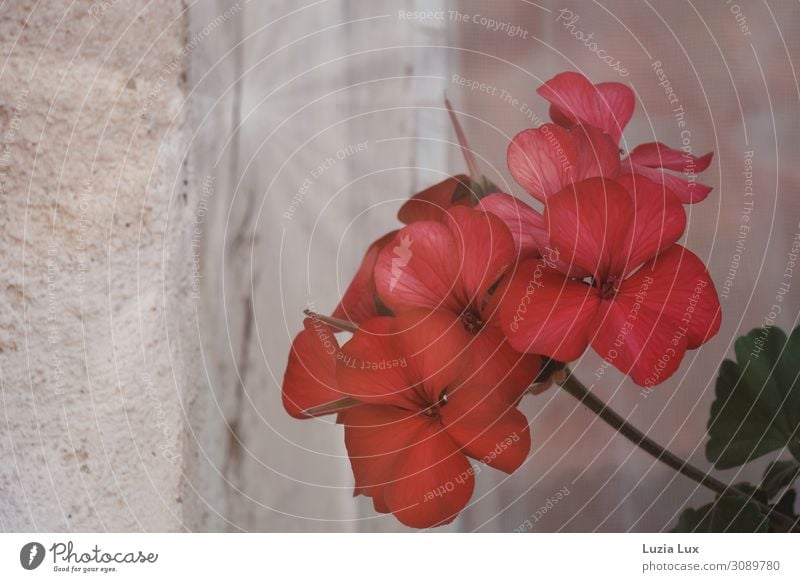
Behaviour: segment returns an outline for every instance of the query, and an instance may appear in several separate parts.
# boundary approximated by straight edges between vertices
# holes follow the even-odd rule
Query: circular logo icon
[[[45,557],[45,549],[43,545],[37,542],[29,542],[23,546],[20,552],[20,562],[23,568],[27,570],[33,570],[40,566]]]

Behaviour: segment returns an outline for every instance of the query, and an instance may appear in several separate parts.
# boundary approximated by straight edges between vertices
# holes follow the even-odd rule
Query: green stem
[[[785,530],[796,532],[800,531],[796,522],[791,518],[777,511],[741,490],[727,485],[698,468],[690,464],[652,440],[614,411],[602,400],[595,395],[567,370],[567,378],[559,384],[568,393],[577,399],[611,427],[638,447],[681,474],[706,487],[718,495],[733,494],[747,497],[749,501],[760,506],[766,515]]]

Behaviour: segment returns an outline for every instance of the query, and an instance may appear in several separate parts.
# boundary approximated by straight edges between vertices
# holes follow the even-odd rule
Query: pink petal
[[[459,268],[459,277],[460,283],[456,291],[462,306],[479,305],[485,297],[489,288],[494,285],[516,257],[515,244],[511,233],[505,223],[493,214],[477,210],[462,208],[451,208],[446,222],[451,231],[457,251],[455,255],[448,258],[450,262],[455,262]]]
[[[576,181],[594,177],[615,178],[620,171],[620,155],[619,148],[609,135],[594,127],[585,125],[579,125],[570,130],[578,149]]]
[[[706,170],[709,166],[713,157],[713,152],[697,157],[669,147],[659,142],[652,142],[639,145],[629,154],[628,160],[635,166],[643,166],[651,168],[662,168],[680,172],[688,171],[697,173]]]
[[[400,230],[393,240],[385,246],[379,255],[375,267],[374,275],[377,292],[384,304],[395,313],[419,307],[431,309],[444,308],[460,312],[460,303],[455,294],[459,283],[459,265],[456,259],[458,247],[449,227],[439,222],[424,221],[414,223]]]
[[[667,172],[659,168],[649,168],[642,166],[635,168],[635,173],[644,176],[654,182],[662,184],[669,189],[680,199],[683,204],[693,204],[705,200],[713,188],[694,181],[685,180]]]
[[[567,130],[553,124],[544,124],[538,128],[525,130],[514,137],[508,149],[507,160],[509,171],[517,182],[530,194],[541,201],[544,201],[551,195],[557,192],[575,179],[578,150],[572,137]]]
[[[593,126],[609,134],[615,143],[619,143],[624,128],[632,116],[635,105],[635,96],[627,86],[619,83],[602,83],[595,86],[581,74],[573,72],[566,72],[558,75],[548,81],[538,89],[538,93],[556,108],[556,115],[553,120],[559,122],[570,120],[575,124],[579,123]]]

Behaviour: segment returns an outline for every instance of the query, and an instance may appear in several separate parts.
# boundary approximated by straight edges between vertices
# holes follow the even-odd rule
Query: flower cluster
[[[618,143],[635,107],[634,95],[627,86],[615,82],[593,85],[578,73],[563,73],[545,83],[537,92],[549,102],[552,122],[517,134],[508,148],[508,167],[515,180],[544,207],[541,212],[506,193],[498,192],[481,176],[454,176],[415,195],[402,206],[397,217],[405,226],[373,242],[339,305],[330,317],[310,314],[292,346],[283,387],[284,406],[294,417],[305,418],[334,412],[342,425],[355,479],[355,493],[370,496],[377,511],[393,513],[403,524],[420,528],[450,523],[472,497],[475,472],[469,457],[510,474],[524,462],[531,444],[527,419],[517,408],[524,393],[554,368],[580,357],[589,346],[640,386],[658,385],[675,372],[687,349],[697,348],[715,334],[720,324],[720,308],[714,284],[701,260],[678,243],[687,225],[684,205],[702,201],[712,189],[696,182],[696,174],[709,166],[712,154],[700,157],[656,143],[640,145],[622,160]],[[353,336],[341,346],[335,334],[349,331]]]

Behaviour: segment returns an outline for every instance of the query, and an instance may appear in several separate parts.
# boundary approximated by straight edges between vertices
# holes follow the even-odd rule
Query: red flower
[[[719,301],[712,281],[702,262],[694,254],[674,243],[682,235],[685,225],[685,213],[679,200],[670,192],[642,177],[626,175],[617,182],[596,178],[581,182],[551,197],[546,205],[544,219],[549,228],[550,243],[561,259],[592,275],[590,283],[569,278],[542,260],[530,260],[521,264],[505,291],[501,309],[503,327],[512,346],[519,350],[541,354],[565,362],[578,358],[590,344],[604,358],[640,385],[655,385],[667,379],[677,368],[686,350],[699,347],[718,331],[721,319]]]
[[[635,105],[635,97],[633,91],[623,83],[607,82],[594,85],[583,75],[573,72],[566,72],[555,76],[540,87],[537,91],[541,96],[551,103],[550,116],[555,123],[567,128],[580,124],[596,127],[611,136],[615,144],[619,143],[623,130],[632,117]]]
[[[526,418],[496,390],[473,381],[461,382],[463,368],[469,363],[467,355],[468,335],[452,314],[442,311],[412,310],[394,318],[375,318],[366,323],[343,348],[337,367],[337,380],[343,391],[365,404],[340,413],[338,421],[345,425],[345,441],[355,477],[355,493],[372,497],[376,511],[391,512],[404,524],[418,529],[450,523],[465,506],[473,493],[475,471],[468,461],[469,456],[510,474],[523,463],[530,448],[530,434]]]
[[[634,94],[627,86],[617,83],[602,83],[594,85],[580,73],[567,72],[550,79],[537,92],[551,103],[551,117],[556,124],[573,132],[556,131],[551,123],[518,134],[512,142],[508,155],[508,166],[515,179],[531,194],[542,201],[569,184],[591,177],[615,178],[623,174],[639,174],[672,190],[684,204],[695,203],[705,199],[713,188],[696,182],[697,174],[707,169],[711,162],[713,153],[697,157],[688,152],[672,149],[658,142],[646,143],[637,147],[620,163],[617,147],[623,130],[631,118],[635,103]],[[683,178],[666,171],[682,172]],[[599,131],[606,136],[605,140],[598,136]]]
[[[705,170],[709,167],[713,156],[713,151],[701,157],[696,157],[691,154],[670,148],[658,142],[653,142],[637,146],[625,160],[621,161],[621,169],[623,173],[635,173],[645,177],[670,189],[685,205],[703,201],[714,188],[695,182],[696,174]],[[665,169],[681,173],[689,179],[682,179],[675,175],[666,173]]]
[[[472,364],[468,372],[488,388],[500,384],[511,402],[520,397],[538,372],[539,359],[533,356],[520,354],[505,341],[496,310],[499,297],[490,292],[518,256],[512,234],[501,220],[492,214],[469,208],[455,207],[449,210],[443,222],[421,221],[402,228],[380,254],[375,265],[375,283],[380,300],[396,314],[416,308],[449,310],[470,334],[470,348]]]
[[[396,236],[396,230],[381,237],[370,245],[354,277],[331,317],[350,321],[358,325],[370,318],[383,315],[377,302],[373,273],[376,259],[380,252]],[[470,193],[471,181],[467,176],[457,175],[448,178],[416,194],[402,205],[398,213],[398,219],[405,224],[426,220],[441,220],[448,209],[454,206],[473,206],[477,199]]]

